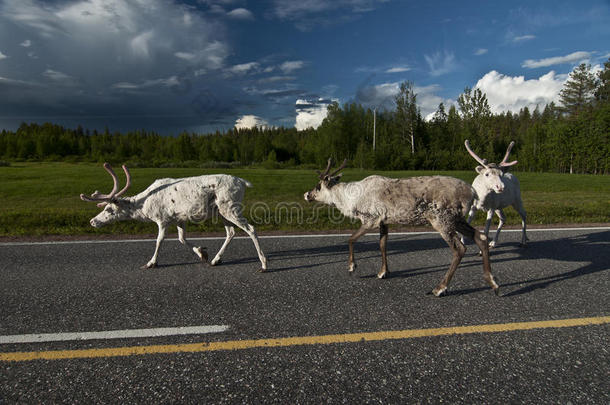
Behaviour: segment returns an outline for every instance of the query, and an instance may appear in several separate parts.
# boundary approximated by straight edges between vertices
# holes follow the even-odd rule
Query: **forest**
[[[610,58],[599,72],[593,73],[590,65],[582,64],[573,70],[560,93],[560,103],[539,106],[532,111],[525,107],[517,113],[492,114],[486,95],[481,90],[468,88],[459,96],[457,106],[446,107],[441,103],[432,119],[424,121],[417,105],[417,95],[411,82],[403,82],[395,99],[395,110],[375,111],[353,103],[329,105],[327,116],[318,128],[298,131],[294,128],[268,128],[234,129],[210,134],[184,133],[174,136],[166,136],[150,131],[115,132],[91,130],[80,127],[71,129],[50,123],[24,123],[15,131],[1,130],[0,135],[0,165],[8,165],[17,161],[115,162],[134,167],[234,167],[261,166],[267,168],[309,167],[322,169],[329,156],[338,161],[348,158],[351,167],[384,170],[453,170],[472,169],[476,164],[464,149],[464,140],[468,138],[476,153],[492,162],[501,160],[509,143],[514,140],[516,144],[510,157],[519,160],[518,171],[602,174],[610,174]]]

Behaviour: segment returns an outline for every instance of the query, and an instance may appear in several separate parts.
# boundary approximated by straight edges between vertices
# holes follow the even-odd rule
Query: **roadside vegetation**
[[[89,225],[89,219],[101,210],[93,204],[80,201],[79,193],[109,192],[113,183],[100,164],[42,163],[14,163],[0,168],[0,236],[84,235],[89,234],[156,234],[156,225],[151,223],[123,222],[96,230]],[[182,177],[216,173],[227,173],[247,179],[255,186],[247,190],[244,211],[246,218],[260,231],[301,231],[350,229],[358,227],[358,223],[343,217],[335,209],[305,202],[302,195],[317,184],[317,175],[313,169],[275,169],[253,168],[224,169],[174,168],[131,168],[132,180],[130,196],[143,190],[158,177]],[[528,214],[528,223],[532,225],[597,223],[610,223],[610,176],[515,172],[521,183],[523,200]],[[372,174],[400,177],[440,174],[448,175],[472,182],[476,174],[474,170],[464,171],[389,171],[346,169],[343,177],[344,181],[358,180]],[[209,220],[201,224],[192,224],[186,229],[190,232],[224,232],[221,220]],[[520,220],[513,208],[507,208],[507,226],[520,225]],[[479,212],[475,224],[482,224],[485,215]],[[120,181],[124,181],[123,171],[117,170]]]

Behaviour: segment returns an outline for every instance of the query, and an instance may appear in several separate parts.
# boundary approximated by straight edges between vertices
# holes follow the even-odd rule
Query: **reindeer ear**
[[[480,165],[475,168],[475,169],[477,173],[481,174],[485,168],[485,167]]]
[[[342,173],[341,173],[337,175],[329,178],[328,185],[326,186],[331,187],[339,183],[340,179],[341,179]]]

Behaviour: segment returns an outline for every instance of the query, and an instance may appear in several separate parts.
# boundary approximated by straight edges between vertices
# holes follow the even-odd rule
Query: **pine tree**
[[[610,102],[610,59],[604,63],[604,69],[598,73],[598,77],[597,86],[595,92],[595,98],[598,103],[601,104]]]
[[[595,87],[595,78],[591,71],[591,66],[587,64],[582,63],[571,72],[569,77],[559,95],[560,101],[563,105],[562,110],[570,117],[577,117],[582,111],[590,106],[593,99]]]

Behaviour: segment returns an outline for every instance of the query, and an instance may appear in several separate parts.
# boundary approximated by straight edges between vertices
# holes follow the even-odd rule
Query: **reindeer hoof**
[[[494,291],[495,295],[498,296],[499,296],[499,288],[500,287],[494,289]]]
[[[381,272],[377,274],[377,278],[379,279],[383,279],[387,278],[387,272],[385,271],[383,272]]]
[[[258,271],[258,273],[264,273],[268,270],[264,268],[260,268]]]
[[[215,266],[221,264],[222,264],[222,259],[220,258],[216,259],[216,258],[210,262],[211,267],[212,266]]]
[[[427,294],[429,295],[433,295],[437,297],[441,297],[447,294],[447,288],[445,287],[443,288],[436,288]]]
[[[140,269],[146,270],[147,269],[151,269],[157,267],[157,264],[155,263],[147,263],[147,264],[140,267]]]

